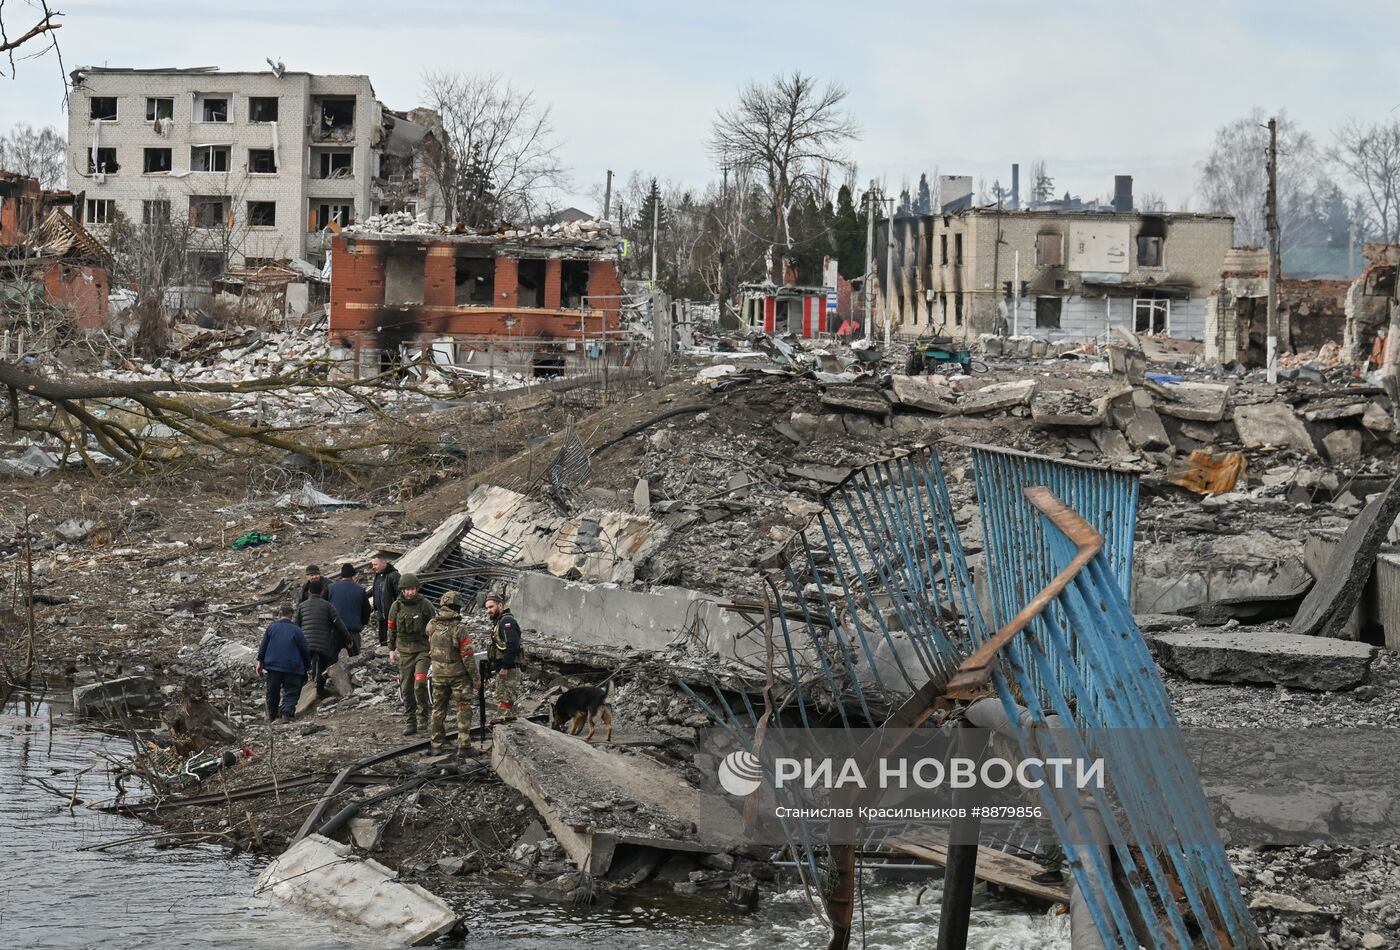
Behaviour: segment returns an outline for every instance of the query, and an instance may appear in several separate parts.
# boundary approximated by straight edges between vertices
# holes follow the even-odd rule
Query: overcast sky
[[[270,55],[295,71],[368,74],[385,105],[402,110],[418,103],[425,69],[499,72],[551,104],[575,186],[565,198],[593,210],[586,197],[608,168],[701,184],[714,174],[704,145],[711,119],[745,81],[797,69],[843,84],[864,135],[851,148],[862,181],[878,176],[896,185],[925,171],[1009,180],[1009,164],[1045,158],[1058,188],[1088,197],[1109,194],[1114,173],[1133,174],[1137,193],[1160,192],[1175,209],[1194,192],[1197,169],[1216,127],[1258,106],[1281,109],[1324,141],[1345,117],[1386,118],[1399,104],[1400,19],[1394,0],[1182,0],[1153,4],[1076,0],[1067,3],[882,0],[875,2],[593,2],[589,0],[474,0],[159,2],[155,0],[60,0],[64,64],[140,67],[216,65],[226,69],[258,69]],[[0,79],[0,128],[18,121],[65,126],[59,64],[51,57],[20,63],[18,79]],[[21,0],[4,8],[11,36],[28,11]]]

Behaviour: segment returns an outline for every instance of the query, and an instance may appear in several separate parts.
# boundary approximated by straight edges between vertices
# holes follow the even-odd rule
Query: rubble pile
[[[369,216],[362,221],[344,227],[341,233],[352,234],[400,235],[454,235],[471,234],[512,239],[553,239],[586,241],[608,236],[614,232],[612,222],[594,220],[572,221],[524,226],[505,224],[487,229],[475,229],[431,222],[425,213],[388,212]]]

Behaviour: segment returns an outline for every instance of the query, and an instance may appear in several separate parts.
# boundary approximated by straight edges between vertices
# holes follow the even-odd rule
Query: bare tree
[[[773,231],[773,249],[770,280],[782,282],[783,259],[791,249],[790,215],[797,200],[804,191],[825,198],[831,166],[846,163],[842,148],[850,141],[859,137],[860,131],[852,117],[841,108],[848,92],[833,82],[820,87],[815,79],[798,72],[777,76],[765,86],[752,82],[741,91],[737,105],[719,112],[712,126],[710,149],[720,165],[752,169],[766,179]]]
[[[434,154],[425,156],[429,176],[445,197],[450,218],[472,227],[490,226],[502,219],[524,222],[533,218],[549,194],[568,182],[559,159],[560,144],[552,127],[550,106],[538,103],[532,90],[520,90],[495,75],[471,75],[436,70],[425,75],[424,100],[441,118],[444,140]]]
[[[38,130],[25,123],[18,123],[0,139],[0,168],[38,179],[44,189],[60,188],[65,182],[66,160],[66,141],[56,128],[48,126]]]
[[[1040,203],[1053,201],[1055,198],[1053,178],[1048,173],[1046,160],[1038,159],[1032,163],[1030,170],[1031,192],[1031,203]]]
[[[1388,242],[1400,241],[1400,119],[1393,119],[1365,126],[1353,118],[1337,131],[1334,145],[1329,154],[1356,188],[1356,195],[1371,221],[1376,236]]]
[[[1262,108],[1255,108],[1250,114],[1218,128],[1209,157],[1202,166],[1198,190],[1207,210],[1232,214],[1235,219],[1236,244],[1262,246],[1266,240],[1264,204],[1267,184],[1266,165],[1268,117]],[[1286,249],[1308,243],[1314,236],[1318,196],[1326,193],[1330,186],[1321,154],[1310,134],[1296,126],[1281,111],[1278,115],[1278,203],[1281,246]]]
[[[1161,193],[1152,191],[1144,191],[1134,202],[1135,210],[1146,213],[1153,213],[1166,212],[1168,208],[1167,201]],[[1108,204],[1112,203],[1111,198]]]
[[[31,8],[33,12],[21,18],[11,10],[9,16],[12,24],[17,18],[21,26],[7,25],[4,4],[0,2],[0,52],[6,55],[9,65],[9,76],[13,77],[17,71],[15,51],[27,45],[31,47],[20,58],[31,58],[57,49],[56,31],[63,26],[55,20],[64,14],[50,9],[46,0],[26,0],[25,5]],[[0,67],[0,75],[5,75],[4,69]]]

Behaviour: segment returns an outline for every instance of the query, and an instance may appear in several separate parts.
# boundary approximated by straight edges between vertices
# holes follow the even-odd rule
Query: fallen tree
[[[360,440],[338,445],[315,444],[305,437],[312,424],[273,426],[256,419],[247,424],[228,417],[231,410],[248,406],[211,405],[208,398],[307,393],[337,394],[382,420],[390,418],[374,396],[390,392],[426,393],[416,388],[394,382],[392,373],[363,380],[332,380],[318,373],[314,364],[295,373],[234,382],[186,382],[175,379],[113,380],[92,377],[59,379],[38,375],[15,363],[0,363],[0,385],[7,389],[10,426],[16,431],[47,434],[62,442],[65,456],[74,452],[95,475],[99,469],[88,448],[87,437],[125,469],[168,462],[195,449],[200,456],[244,460],[267,450],[301,454],[312,460],[346,472],[356,466],[375,464],[366,451],[413,442],[404,438]],[[431,433],[422,433],[424,445],[432,441]]]

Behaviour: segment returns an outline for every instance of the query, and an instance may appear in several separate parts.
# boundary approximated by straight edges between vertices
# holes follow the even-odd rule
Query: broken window
[[[204,253],[191,253],[190,258],[190,267],[196,282],[207,282],[218,278],[226,269],[226,263],[222,254],[206,252]]]
[[[1164,249],[1164,239],[1160,237],[1148,236],[1138,236],[1137,241],[1137,262],[1140,267],[1163,267]]]
[[[272,149],[248,149],[248,172],[254,174],[273,174],[277,172],[275,153]]]
[[[172,171],[172,149],[168,148],[144,148],[143,173],[163,173]]]
[[[320,151],[317,167],[318,173],[316,177],[324,179],[347,179],[353,177],[353,150],[337,150],[335,151]]]
[[[171,212],[171,204],[169,200],[161,199],[142,200],[142,224],[148,225],[164,224],[170,220]]]
[[[229,100],[225,97],[205,97],[201,101],[199,114],[203,122],[229,122],[229,110],[228,106]]]
[[[1056,297],[1036,297],[1036,327],[1044,329],[1057,329],[1061,328],[1062,298]]]
[[[535,353],[532,362],[532,375],[537,378],[559,377],[564,375],[566,367],[565,354],[556,347],[548,345]]]
[[[153,121],[161,119],[173,119],[173,98],[163,97],[146,97],[146,121]]]
[[[88,153],[89,165],[88,170],[90,174],[101,173],[111,174],[117,172],[120,166],[117,161],[115,147],[102,147],[95,150],[95,157],[91,149]]]
[[[1166,334],[1169,328],[1170,300],[1163,298],[1136,298],[1134,302],[1134,331],[1152,334]]]
[[[424,304],[426,279],[425,254],[421,249],[401,246],[386,256],[384,267],[384,303],[390,306],[411,306]]]
[[[963,234],[959,233],[954,235],[954,263],[957,265],[962,265],[964,261],[963,254]]]
[[[584,306],[588,286],[589,268],[589,261],[577,260],[564,260],[561,265],[561,306],[570,309],[578,309]]]
[[[524,308],[542,308],[544,304],[545,260],[519,260],[518,265],[518,285],[517,306]]]
[[[337,229],[353,223],[353,214],[352,205],[348,202],[320,202],[312,201],[309,219],[309,231],[323,231],[334,223]]]
[[[279,116],[279,99],[275,97],[249,97],[248,104],[248,121],[255,123],[265,123],[277,121]]]
[[[191,147],[190,171],[218,172],[227,172],[229,168],[230,145],[197,145]]]
[[[117,97],[90,97],[90,119],[95,120],[116,121],[118,117],[117,108]]]
[[[957,328],[963,326],[964,320],[964,296],[963,292],[959,291],[955,293],[954,302],[955,306],[954,313],[954,324]]]
[[[226,227],[226,199],[221,196],[204,196],[194,195],[189,198],[189,213],[191,226],[198,228],[207,228],[216,229]]]
[[[456,268],[455,281],[456,285],[454,302],[458,306],[488,306],[492,304],[494,292],[494,258],[459,257],[456,260]]]
[[[247,219],[250,227],[274,227],[276,223],[276,203],[272,201],[248,201],[247,206]]]
[[[86,206],[87,224],[106,224],[114,222],[116,215],[115,202],[111,199],[88,199]]]
[[[1047,232],[1036,235],[1036,257],[1038,266],[1057,267],[1064,265],[1064,242],[1063,235],[1055,232]]]
[[[948,235],[945,233],[940,235],[940,264],[945,266],[949,263],[948,246]]]
[[[346,139],[353,133],[355,121],[356,97],[322,97],[319,102],[319,109],[316,113],[316,125],[313,131],[318,138]]]

